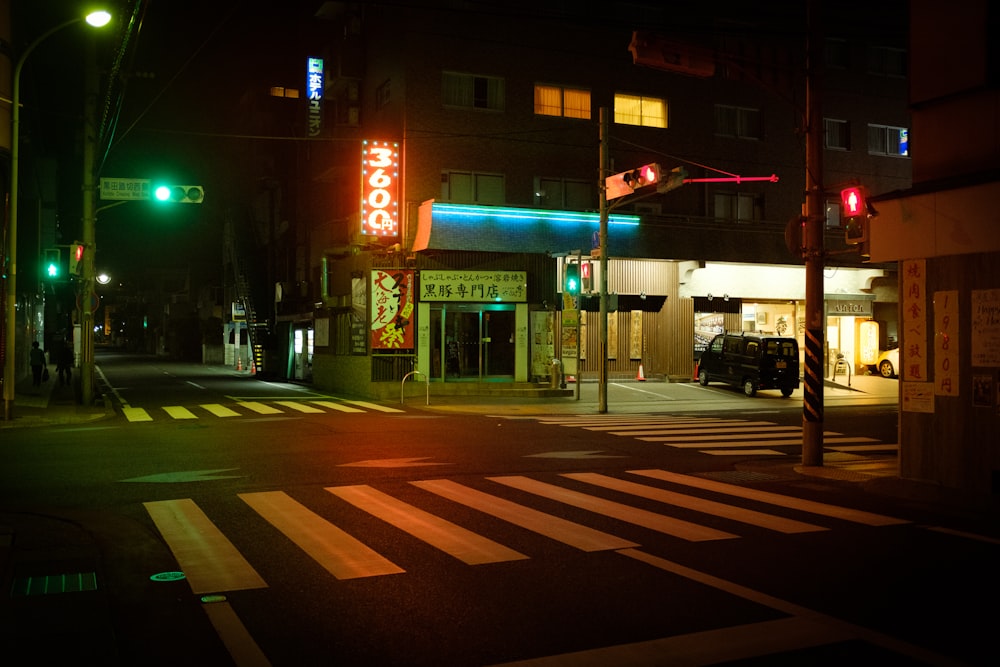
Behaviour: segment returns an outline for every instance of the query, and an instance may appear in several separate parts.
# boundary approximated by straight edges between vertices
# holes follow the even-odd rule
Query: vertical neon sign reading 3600
[[[362,234],[384,236],[398,236],[398,144],[389,142],[364,141],[362,145],[362,200],[361,204]]]

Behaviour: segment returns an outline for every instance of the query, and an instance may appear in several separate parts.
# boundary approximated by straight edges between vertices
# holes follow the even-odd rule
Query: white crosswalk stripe
[[[680,449],[693,449],[715,456],[782,456],[788,453],[772,448],[786,446],[797,446],[802,444],[802,427],[780,425],[766,421],[759,421],[678,416],[665,418],[642,415],[610,415],[606,416],[564,416],[536,417],[541,424],[575,428],[635,439]],[[823,440],[825,448],[840,452],[898,452],[898,444],[881,442],[873,437],[849,436],[833,431],[825,431]]]
[[[739,539],[747,529],[766,530],[791,536],[837,529],[829,520],[882,528],[910,523],[903,519],[717,481],[703,476],[676,473],[660,469],[627,470],[617,477],[593,472],[562,473],[554,483],[519,475],[492,476],[461,483],[448,479],[413,480],[405,484],[426,494],[425,501],[438,500],[434,513],[367,483],[326,487],[332,504],[311,508],[282,491],[237,493],[246,506],[339,581],[402,574],[426,563],[426,555],[416,551],[409,563],[404,541],[337,505],[344,502],[412,538],[468,566],[528,560],[550,552],[536,540],[551,540],[584,552],[627,551],[643,548],[639,542],[532,507],[526,503],[555,501],[594,516],[631,527],[630,536],[636,538],[635,527],[650,532],[648,549],[656,552],[662,539],[702,542]],[[224,529],[191,499],[143,503],[196,594],[268,587],[267,582],[224,534]],[[505,533],[505,544],[462,523],[468,522],[470,509],[523,529],[525,533]],[[220,522],[236,530],[247,521],[227,508],[218,510]],[[745,507],[745,500],[775,508],[770,512]],[[392,558],[371,543],[395,546]],[[626,502],[613,501],[598,494],[603,491],[617,494]],[[628,503],[629,497],[646,501],[644,508]],[[484,525],[498,528],[488,520],[473,525]],[[444,516],[453,510],[461,519]],[[494,484],[486,491],[475,487]],[[683,511],[685,520],[672,515]],[[815,517],[803,522],[802,515]]]
[[[304,401],[298,400],[275,400],[266,402],[261,400],[237,400],[229,404],[209,403],[192,406],[165,406],[154,409],[145,409],[140,407],[126,406],[122,407],[122,413],[128,422],[151,422],[161,418],[176,420],[196,420],[209,417],[224,418],[262,416],[284,416],[289,418],[301,415],[310,415],[343,413],[358,414],[370,412],[406,414],[404,410],[365,401],[343,400],[310,400]]]

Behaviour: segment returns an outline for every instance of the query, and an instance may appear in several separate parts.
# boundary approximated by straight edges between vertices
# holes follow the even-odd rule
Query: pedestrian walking
[[[41,349],[38,342],[33,341],[29,359],[32,371],[34,386],[40,386],[43,378],[43,372],[46,366],[46,359],[44,350]]]
[[[71,340],[64,340],[56,352],[56,358],[57,370],[60,385],[70,384],[74,359],[74,352],[73,345]]]

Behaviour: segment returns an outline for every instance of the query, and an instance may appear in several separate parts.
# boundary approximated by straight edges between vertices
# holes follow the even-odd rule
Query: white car
[[[875,366],[878,372],[882,377],[889,378],[897,377],[899,368],[899,348],[881,352],[876,362]]]

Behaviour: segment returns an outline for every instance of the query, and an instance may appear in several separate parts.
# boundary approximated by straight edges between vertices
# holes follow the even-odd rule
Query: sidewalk
[[[17,383],[15,387],[15,397],[11,420],[0,420],[0,429],[88,422],[114,415],[113,407],[105,404],[99,397],[93,406],[86,407],[77,402],[79,375],[75,372],[72,381],[69,385],[61,385],[52,365],[49,365],[50,377],[38,387],[34,386],[30,375]]]

